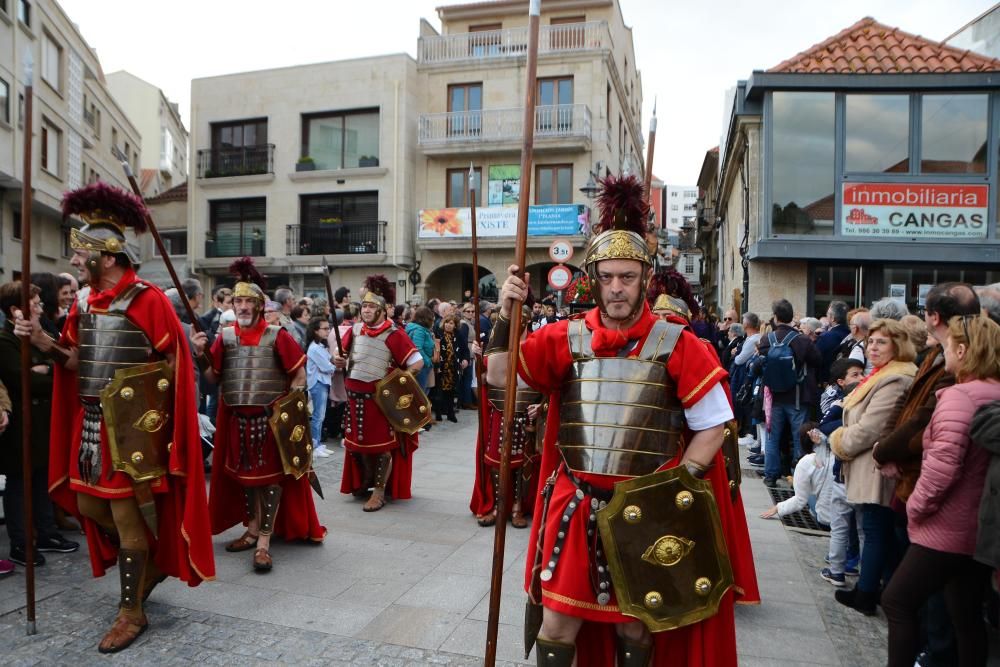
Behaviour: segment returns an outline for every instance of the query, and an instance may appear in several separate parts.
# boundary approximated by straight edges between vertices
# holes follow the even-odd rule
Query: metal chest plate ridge
[[[222,328],[224,354],[221,393],[223,399],[230,407],[247,406],[265,407],[269,405],[285,393],[287,382],[287,375],[280,366],[274,346],[281,328],[275,325],[269,325],[265,330],[257,345],[244,345],[240,343],[233,327]]]
[[[79,350],[78,387],[81,397],[97,399],[118,370],[148,363],[153,359],[153,347],[144,331],[127,318],[126,313],[133,300],[147,288],[143,283],[135,283],[125,289],[109,306],[105,312],[91,312],[87,299],[90,288],[84,288],[78,296],[79,322]]]
[[[616,484],[613,498],[606,507],[597,511],[598,527],[619,607],[622,613],[642,620],[652,632],[670,630],[701,621],[716,614],[722,597],[733,584],[733,575],[716,502],[710,481],[695,479],[684,467],[680,466]]]
[[[377,383],[373,399],[394,430],[409,434],[415,433],[431,420],[431,404],[412,374],[407,371],[396,368]]]
[[[301,389],[294,389],[274,403],[272,413],[268,421],[276,442],[282,462],[284,472],[297,479],[310,471],[313,447],[310,428],[310,419],[305,392]]]

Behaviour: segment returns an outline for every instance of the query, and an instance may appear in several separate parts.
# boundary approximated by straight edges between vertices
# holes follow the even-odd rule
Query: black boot
[[[867,616],[875,616],[879,595],[877,592],[865,592],[856,587],[849,590],[839,590],[835,592],[835,599],[842,604],[852,608]]]
[[[539,636],[536,640],[536,665],[539,667],[571,667],[575,654],[575,644],[570,644],[544,639]]]

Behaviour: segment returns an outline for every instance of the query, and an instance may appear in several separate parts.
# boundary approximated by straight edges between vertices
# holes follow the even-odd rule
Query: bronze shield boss
[[[282,462],[284,472],[298,479],[310,470],[313,445],[311,440],[310,419],[306,394],[303,389],[294,389],[276,401],[273,406],[269,422]]]
[[[135,481],[149,481],[167,474],[167,457],[173,434],[172,412],[174,395],[173,372],[165,360],[117,370],[113,379],[101,392],[101,400],[113,469],[127,474]]]
[[[377,383],[373,399],[394,430],[409,434],[415,433],[431,421],[431,407],[428,399],[411,373],[401,369],[395,369]]]

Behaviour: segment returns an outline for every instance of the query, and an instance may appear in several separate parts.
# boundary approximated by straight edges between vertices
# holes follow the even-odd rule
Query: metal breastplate
[[[541,402],[541,394],[538,392],[526,387],[517,387],[515,394],[515,401],[514,414],[522,414],[526,413],[529,406]],[[489,386],[487,392],[487,396],[490,403],[495,410],[502,412],[504,409],[506,388],[496,387]]]
[[[256,406],[261,407],[267,406],[286,393],[287,378],[284,370],[280,367],[274,346],[281,327],[270,324],[265,330],[257,345],[241,345],[233,327],[222,328],[224,355],[221,391],[223,399],[228,406],[235,407]]]
[[[681,326],[657,320],[637,357],[595,358],[591,345],[591,333],[581,318],[569,325],[569,345],[574,361],[570,375],[561,395],[558,449],[571,471],[612,475],[637,476],[652,473],[676,455],[683,444],[684,414],[675,384],[667,372],[666,363],[683,330]]]
[[[152,360],[154,349],[145,332],[127,318],[126,313],[132,302],[147,287],[139,282],[127,288],[111,303],[106,312],[98,313],[91,312],[87,303],[88,289],[81,290],[78,306],[80,312],[78,329],[79,341],[78,389],[81,397],[98,400],[101,392],[114,377],[116,371],[147,363]]]
[[[362,325],[356,323],[352,330],[351,350],[347,372],[347,378],[364,382],[375,382],[383,379],[394,365],[393,356],[387,345],[386,340],[395,327],[391,326],[377,336],[361,335]]]

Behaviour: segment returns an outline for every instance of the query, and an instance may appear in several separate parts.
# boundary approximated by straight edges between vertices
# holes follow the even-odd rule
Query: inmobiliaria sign
[[[886,238],[982,238],[986,236],[989,193],[989,185],[874,183],[843,183],[841,232],[848,236],[874,236]]]

